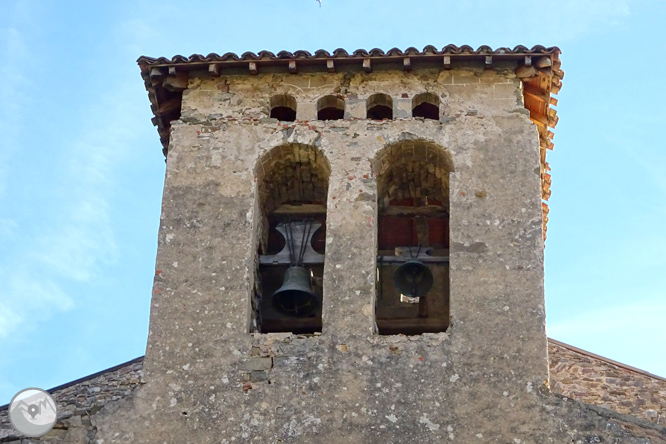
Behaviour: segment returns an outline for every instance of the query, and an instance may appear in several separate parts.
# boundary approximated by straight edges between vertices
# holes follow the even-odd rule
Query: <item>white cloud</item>
[[[7,303],[0,302],[0,339],[7,337],[10,333],[16,331],[16,328],[23,322],[23,318],[17,313],[9,307]]]
[[[43,279],[37,270],[17,269],[10,269],[8,273],[2,273],[1,277],[4,290],[0,295],[0,338],[5,338],[18,332],[24,333],[50,317],[53,311],[67,311],[73,307],[73,300],[63,292],[59,285],[49,279]]]
[[[87,95],[86,103],[79,103],[85,115],[59,116],[64,120],[77,122],[75,140],[68,140],[64,137],[51,139],[55,181],[39,184],[50,193],[50,207],[40,208],[40,220],[31,220],[30,228],[24,227],[20,236],[17,221],[10,219],[0,219],[0,235],[21,245],[15,257],[0,257],[0,314],[0,337],[8,338],[13,334],[30,330],[32,323],[44,320],[76,307],[78,298],[90,296],[76,293],[74,282],[92,283],[102,272],[102,265],[117,262],[118,254],[109,200],[113,198],[118,179],[114,170],[132,148],[132,140],[146,123],[136,108],[118,97],[135,97],[149,107],[144,95],[136,95],[135,89],[140,88],[140,76],[131,59],[123,59],[128,67],[122,72],[107,73],[108,78],[99,78],[102,93]],[[114,35],[109,43],[117,55],[127,46]],[[31,98],[16,97],[16,104],[20,107]],[[26,116],[18,114],[16,125],[21,125]],[[64,124],[63,131],[75,128]]]
[[[5,194],[9,159],[16,150],[19,144],[20,131],[22,118],[26,113],[27,97],[24,91],[28,90],[30,86],[28,79],[21,74],[23,70],[21,66],[28,53],[27,46],[22,34],[15,28],[3,29],[3,41],[4,51],[3,62],[0,66],[0,76],[3,80],[0,84],[0,97],[2,97],[2,106],[0,106],[0,132],[2,139],[0,153],[0,198]]]
[[[602,30],[610,26],[618,26],[631,12],[631,5],[637,0],[561,0],[553,4],[545,13],[540,15],[534,11],[534,3],[526,0],[518,0],[498,2],[489,2],[485,0],[478,0],[474,2],[465,2],[461,8],[464,12],[477,14],[482,10],[485,16],[499,17],[499,19],[484,23],[484,27],[503,40],[517,42],[524,45],[537,44],[552,45],[556,44],[560,45],[585,33]]]

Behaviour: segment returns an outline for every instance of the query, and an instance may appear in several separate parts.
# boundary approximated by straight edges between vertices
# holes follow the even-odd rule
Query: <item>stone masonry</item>
[[[580,400],[588,404],[596,405],[622,413],[640,417],[662,425],[666,423],[666,379],[636,369],[589,353],[582,353],[573,347],[550,340],[549,345],[550,375],[551,389],[555,392],[571,398]]]
[[[645,427],[644,423],[636,421],[636,417],[646,419],[656,424],[663,424],[666,408],[666,381],[662,378],[620,365],[553,340],[549,339],[548,348],[550,364],[550,385],[553,393],[602,408],[587,407],[588,414],[605,415],[628,429]],[[94,443],[97,431],[95,414],[107,405],[111,410],[116,402],[131,395],[140,382],[142,374],[143,356],[122,365],[85,378],[80,382],[74,382],[51,390],[59,407],[58,425],[43,438],[29,440],[37,442],[67,442]],[[249,361],[244,388],[250,390],[253,382],[267,381],[275,362],[285,361],[282,356],[270,357],[263,355],[260,349],[253,349],[254,358]],[[17,444],[30,442],[12,429],[7,416],[7,410],[0,407],[0,442]],[[654,428],[653,442],[659,442],[658,428]],[[566,405],[568,401],[561,397],[562,403]],[[400,353],[396,346],[393,353]]]
[[[21,435],[12,427],[8,417],[8,406],[0,407],[0,442],[18,444],[25,444],[33,441],[46,442],[94,443],[96,434],[95,415],[106,406],[112,405],[121,399],[129,397],[140,384],[142,378],[143,356],[132,361],[49,390],[56,402],[58,411],[57,422],[53,429],[48,434],[41,438],[22,439]]]
[[[171,124],[148,340],[142,382],[129,396],[108,403],[91,417],[95,437],[75,435],[75,428],[51,442],[144,443],[439,443],[603,443],[653,444],[666,442],[666,428],[649,421],[586,405],[549,392],[543,287],[543,242],[539,135],[523,104],[522,81],[516,77],[517,59],[497,57],[451,66],[410,65],[398,58],[399,67],[372,70],[369,59],[358,66],[323,64],[324,69],[298,73],[295,58],[262,73],[255,60],[242,72],[196,63],[187,74],[178,63],[164,67],[184,90],[169,103],[153,98],[156,111],[181,109]],[[446,332],[408,336],[376,334],[375,317],[378,195],[376,178],[379,161],[409,147],[426,146],[447,159],[449,220],[450,324]],[[327,174],[326,231],[321,334],[257,333],[252,315],[258,247],[262,235],[264,206],[276,192],[259,195],[258,179],[271,178],[270,171],[258,176],[260,160],[307,145],[320,161],[317,174]],[[426,91],[439,97],[440,120],[412,118],[413,97]],[[296,102],[296,122],[269,119],[272,96],[289,94]],[[366,119],[367,99],[377,92],[391,97],[393,120]],[[344,105],[344,120],[317,120],[318,99],[334,94]],[[159,68],[151,80],[156,86],[163,80]]]

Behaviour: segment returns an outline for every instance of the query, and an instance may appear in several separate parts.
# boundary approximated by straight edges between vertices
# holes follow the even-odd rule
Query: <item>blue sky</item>
[[[660,130],[666,120],[666,90],[662,79],[666,69],[666,2],[655,0],[562,0],[548,5],[519,0],[424,1],[412,2],[391,1],[323,0],[321,8],[315,0],[190,2],[134,0],[113,2],[4,0],[0,1],[0,318],[0,406],[25,387],[49,388],[140,356],[145,350],[164,165],[158,134],[151,124],[149,104],[135,59],[141,55],[164,56],[268,50],[383,48],[455,44],[502,46],[558,45],[563,51],[564,86],[560,94],[554,152],[548,153],[554,181],[545,261],[548,336],[666,377],[666,289],[665,255],[666,247],[666,152]]]

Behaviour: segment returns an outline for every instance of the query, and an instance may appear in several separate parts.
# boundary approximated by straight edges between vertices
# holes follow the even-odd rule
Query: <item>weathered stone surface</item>
[[[563,420],[560,425],[573,437],[577,437],[582,442],[614,442],[608,440],[602,441],[607,435],[594,432],[594,422],[612,431],[614,439],[623,439],[616,442],[647,442],[634,439],[626,430],[642,430],[643,435],[653,443],[663,442],[663,429],[656,425],[652,426],[634,416],[618,413],[627,411],[621,406],[615,408],[614,400],[618,393],[630,393],[637,387],[660,386],[663,381],[635,372],[628,372],[616,366],[570,349],[551,341],[549,347],[551,382],[555,392],[563,393],[568,397],[545,396],[545,415]],[[7,409],[0,410],[0,442],[6,443],[53,442],[81,443],[96,442],[96,412],[88,416],[83,412],[76,416],[62,401],[72,396],[72,391],[81,392],[83,397],[92,388],[99,388],[101,393],[114,390],[109,387],[109,381],[113,381],[120,375],[131,374],[140,379],[143,359],[138,359],[100,376],[53,392],[60,409],[58,417],[59,423],[56,430],[44,437],[21,440],[21,435],[11,429],[7,416]],[[278,367],[285,371],[299,363],[306,363],[307,347],[292,352],[290,356],[283,356],[279,350],[271,340],[270,345],[263,349],[255,345],[251,352],[255,357],[265,352],[273,354]],[[565,393],[560,388],[560,383],[565,380],[574,385],[577,390],[596,395],[587,397],[590,403],[601,407],[588,406],[566,398],[575,398],[574,393]],[[608,376],[609,372],[622,372],[622,377],[612,390],[602,385],[589,385],[589,381]],[[105,414],[120,411],[123,404],[115,402],[130,394],[124,392],[105,399]],[[392,355],[399,355],[406,351],[410,343],[405,337],[399,337],[388,348]],[[279,343],[291,344],[295,338],[289,334],[270,334]],[[658,389],[650,395],[663,405],[666,396]],[[643,415],[657,425],[660,417],[650,416],[648,408]],[[439,335],[425,335],[432,340],[435,347],[443,337]],[[568,422],[569,414],[581,419],[579,426]],[[284,407],[277,407],[276,414],[280,417],[286,413]],[[260,389],[259,385],[248,383],[247,390]],[[349,349],[339,346],[337,350],[345,354]],[[390,421],[397,420],[397,416],[388,415]],[[594,372],[581,373],[583,368]],[[604,406],[609,407],[617,412],[608,411]],[[262,360],[271,358],[258,358]]]
[[[58,411],[57,422],[53,430],[43,437],[19,440],[14,442],[26,444],[31,442],[76,443],[87,443],[94,442],[97,429],[92,419],[105,405],[130,396],[133,391],[139,386],[142,377],[143,357],[134,360],[107,370],[56,388],[50,392],[56,402]],[[11,425],[8,415],[7,405],[0,409],[0,442],[10,442],[22,436]]]
[[[89,417],[95,443],[237,443],[262,442],[421,443],[440,442],[557,443],[572,442],[657,443],[666,441],[665,428],[554,396],[547,390],[548,368],[543,292],[543,256],[538,135],[520,103],[520,83],[510,70],[487,74],[482,70],[430,70],[291,75],[273,74],[191,79],[183,98],[181,121],[173,122],[167,164],[149,335],[142,385],[130,396],[109,402]],[[446,332],[408,336],[379,336],[375,332],[377,221],[377,164],[389,160],[393,149],[415,148],[426,142],[451,158],[447,197],[450,210],[450,326]],[[321,335],[254,334],[252,307],[258,239],[262,229],[259,206],[274,193],[258,194],[258,164],[278,146],[283,154],[303,144],[312,147],[327,167],[326,253],[323,280],[323,327]],[[403,101],[425,91],[440,97],[441,120],[410,119]],[[347,120],[315,121],[317,99],[329,93],[351,98],[355,105],[346,109]],[[267,120],[270,97],[275,94],[290,94],[297,100],[297,121],[287,124]],[[368,96],[380,92],[393,97],[395,120],[369,121],[363,108]],[[86,429],[76,409],[93,407],[97,394],[72,398],[74,415]],[[434,184],[443,170],[435,169],[419,180]],[[71,430],[67,435],[71,442],[81,439]]]
[[[622,413],[636,416],[663,425],[666,421],[666,379],[661,378],[587,354],[581,353],[570,347],[551,342],[549,346],[550,374],[551,389],[556,393],[591,404],[601,406]]]
[[[414,74],[399,72],[239,76],[192,80],[183,102],[182,121],[173,123],[167,167],[150,333],[145,365],[146,384],[135,394],[130,423],[121,416],[97,414],[98,435],[108,442],[175,442],[185,440],[203,442],[311,442],[332,437],[341,442],[473,442],[481,438],[493,442],[560,442],[591,437],[629,436],[621,429],[608,431],[606,420],[589,411],[590,420],[577,420],[574,408],[541,392],[548,377],[543,297],[543,253],[539,173],[538,140],[534,126],[520,110],[520,82],[497,72],[494,81],[479,71],[454,71],[444,77],[436,70]],[[449,183],[451,256],[451,326],[446,333],[408,337],[375,335],[374,328],[377,192],[374,165],[388,146],[416,146],[423,141],[438,147],[453,159]],[[329,166],[326,259],[324,267],[323,330],[321,336],[274,336],[251,333],[251,302],[258,231],[257,164],[273,147],[311,145]],[[370,95],[378,92],[408,98],[427,90],[439,96],[445,118],[439,121],[405,118],[382,121],[368,121],[362,108]],[[346,120],[319,122],[311,115],[320,96],[333,93],[354,96],[355,105],[347,109]],[[287,124],[262,123],[268,112],[267,104],[272,94],[290,94],[296,98],[298,121]],[[248,371],[247,363],[255,349],[268,350],[274,367]],[[205,132],[206,127],[220,127],[219,131]],[[225,83],[225,93],[216,84]]]

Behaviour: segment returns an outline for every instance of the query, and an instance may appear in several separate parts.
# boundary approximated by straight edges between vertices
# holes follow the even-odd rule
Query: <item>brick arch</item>
[[[448,206],[449,180],[449,173],[454,171],[453,160],[448,150],[433,142],[421,139],[402,141],[388,145],[378,152],[373,163],[373,172],[377,179],[378,197],[378,204],[380,210],[388,206],[391,201],[398,200],[412,199],[416,201],[428,199],[436,201],[444,206]]]
[[[328,160],[322,151],[312,145],[297,143],[278,145],[261,156],[256,165],[255,172],[258,191],[259,204],[264,214],[268,214],[281,205],[287,203],[311,203],[326,204],[328,189],[328,184],[331,168]]]

